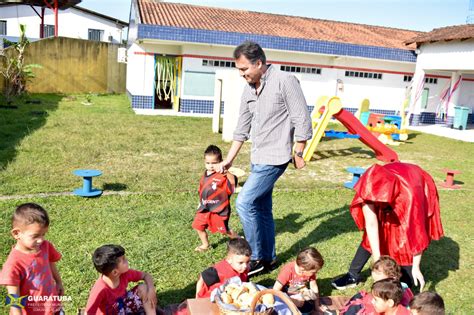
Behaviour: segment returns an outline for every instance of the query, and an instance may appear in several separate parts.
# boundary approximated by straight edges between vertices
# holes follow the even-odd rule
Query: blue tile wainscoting
[[[184,99],[180,99],[180,107],[179,111],[185,113],[191,113],[208,114],[212,114],[213,110],[214,102],[212,101],[206,100]]]
[[[131,100],[132,108],[137,109],[154,109],[154,97],[152,96],[132,95],[131,96]]]
[[[317,53],[332,55],[349,56],[409,62],[416,62],[416,55],[413,51],[400,49],[342,43],[326,41],[264,35],[210,30],[204,30],[156,25],[138,24],[138,39],[148,39],[171,40],[173,41],[236,46],[247,40],[252,40],[258,42],[263,48],[290,51]]]
[[[180,99],[180,112],[187,113],[212,114],[213,110],[213,100],[207,100],[185,99]],[[451,126],[455,118],[449,115],[446,120],[440,117],[436,117],[436,113],[426,112],[419,114],[415,114],[410,117],[410,125],[415,126],[422,124],[437,124]],[[153,96],[130,95],[131,99],[132,108],[137,109],[154,109]],[[394,115],[398,112],[394,110],[371,109],[371,112],[387,115]],[[474,114],[468,114],[468,122],[474,123]],[[352,113],[356,112],[358,108],[343,108]],[[311,113],[314,108],[314,105],[308,105],[308,111]],[[221,114],[224,114],[224,101],[221,104]]]

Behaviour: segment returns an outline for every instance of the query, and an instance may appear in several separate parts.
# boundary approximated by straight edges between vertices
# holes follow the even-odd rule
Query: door
[[[172,109],[174,104],[179,98],[175,98],[176,94],[177,76],[179,68],[179,60],[175,57],[156,55],[155,58],[155,100],[154,109]]]

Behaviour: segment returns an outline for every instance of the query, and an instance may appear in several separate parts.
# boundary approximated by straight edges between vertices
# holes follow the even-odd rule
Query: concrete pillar
[[[425,70],[418,66],[416,68],[411,87],[411,91],[410,104],[408,108],[408,113],[406,119],[405,126],[412,125],[418,125],[421,114],[421,95],[423,91],[424,86],[425,74]],[[410,124],[410,119],[412,120]]]
[[[218,133],[222,130],[220,130],[221,113],[222,91],[222,79],[215,78],[214,99],[213,111],[212,122],[212,132],[214,133]]]
[[[447,113],[448,117],[454,117],[455,112],[454,107],[460,105],[459,103],[460,93],[462,81],[459,83],[456,90],[454,90],[456,84],[461,76],[461,74],[458,70],[457,72],[452,72],[451,76],[451,80],[450,97],[448,107],[448,111]]]

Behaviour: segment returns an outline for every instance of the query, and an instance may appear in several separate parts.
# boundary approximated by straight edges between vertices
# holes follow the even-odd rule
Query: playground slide
[[[381,142],[364,126],[360,122],[353,114],[343,109],[333,115],[336,119],[340,121],[348,130],[352,134],[357,134],[360,136],[359,140],[372,149],[375,153],[378,160],[385,162],[395,162],[399,161],[397,153],[385,145]]]

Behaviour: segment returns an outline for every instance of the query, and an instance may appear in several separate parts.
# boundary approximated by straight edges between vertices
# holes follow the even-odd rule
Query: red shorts
[[[192,228],[201,231],[208,229],[212,233],[218,232],[224,234],[228,234],[229,230],[228,226],[229,216],[221,216],[218,214],[210,212],[198,212],[195,216],[194,220],[192,224]]]

